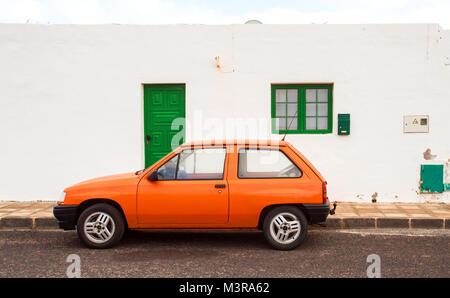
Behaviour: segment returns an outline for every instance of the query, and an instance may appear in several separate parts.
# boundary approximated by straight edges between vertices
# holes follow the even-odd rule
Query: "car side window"
[[[226,148],[205,148],[203,149],[188,149],[184,150],[180,153],[180,157],[176,179],[179,180],[222,180],[224,175],[224,169],[226,153]]]
[[[239,149],[238,162],[238,178],[298,178],[302,176],[301,170],[279,149],[246,149],[243,148]]]
[[[159,168],[157,171],[158,175],[158,180],[174,180],[176,176],[176,172],[179,155],[177,155],[173,157]]]

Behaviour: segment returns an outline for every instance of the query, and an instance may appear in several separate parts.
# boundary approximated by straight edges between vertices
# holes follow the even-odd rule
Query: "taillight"
[[[322,186],[323,192],[323,204],[326,204],[328,199],[327,196],[327,182],[323,182]]]

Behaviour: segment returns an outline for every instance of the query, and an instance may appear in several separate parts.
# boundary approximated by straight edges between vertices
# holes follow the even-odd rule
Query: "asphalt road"
[[[367,264],[367,255],[378,254],[381,259],[381,277],[450,277],[450,253],[449,246],[450,230],[381,230],[347,231],[315,229],[311,231],[303,245],[295,250],[286,252],[273,250],[267,246],[260,232],[197,232],[177,231],[129,232],[116,248],[104,250],[93,250],[84,247],[74,231],[0,231],[0,277],[65,277],[68,266],[66,259],[70,254],[80,255],[81,265],[81,277],[366,277]]]

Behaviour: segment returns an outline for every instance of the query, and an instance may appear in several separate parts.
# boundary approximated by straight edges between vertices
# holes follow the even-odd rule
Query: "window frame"
[[[174,158],[177,157],[177,163],[175,171],[175,179],[169,179],[157,180],[160,181],[203,181],[207,180],[214,181],[221,181],[225,180],[226,166],[227,165],[228,151],[227,147],[194,147],[192,148],[185,148],[181,150],[161,165],[156,169],[154,171],[158,172],[161,167]],[[209,150],[211,149],[224,149],[225,151],[224,165],[223,167],[222,178],[220,179],[200,178],[202,179],[178,179],[178,177],[179,163],[181,158],[180,156],[183,151],[190,150]]]
[[[240,147],[242,148],[237,148],[237,155],[238,159],[237,166],[237,172],[236,174],[238,179],[299,179],[303,177],[303,172],[295,162],[282,150],[278,148],[279,149],[271,148],[258,148],[244,147]],[[265,150],[278,151],[282,153],[299,171],[301,176],[297,177],[241,177],[239,173],[240,165],[240,150],[256,150],[260,151]]]
[[[334,84],[330,83],[326,84],[271,84],[271,131],[275,134],[325,134],[332,133],[333,129],[333,90]],[[328,89],[328,129],[324,130],[314,129],[316,130],[306,130],[306,89]],[[298,93],[297,106],[298,109],[297,116],[298,121],[296,130],[280,130],[276,129],[276,119],[281,117],[276,116],[276,89],[296,89]],[[287,125],[289,125],[289,119],[287,115],[281,118],[287,119]]]
[[[177,176],[179,160],[180,159],[179,152],[171,157],[166,161],[154,170],[152,170],[158,173],[159,170],[169,162],[175,158],[177,158],[177,160],[175,170],[175,179],[159,179],[156,181],[172,181],[177,180],[176,178]]]

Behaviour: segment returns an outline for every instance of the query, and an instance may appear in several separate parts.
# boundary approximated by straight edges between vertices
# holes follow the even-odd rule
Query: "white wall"
[[[183,25],[142,26],[130,25],[0,25],[0,200],[56,200],[63,188],[84,179],[142,168],[144,164],[143,111],[143,83],[186,83],[187,140],[213,136],[220,138],[228,136],[213,119],[262,119],[268,131],[259,131],[259,137],[280,139],[279,135],[270,135],[270,83],[334,83],[333,133],[322,135],[288,135],[287,139],[309,158],[328,180],[330,199],[341,201],[370,201],[373,193],[378,192],[378,201],[417,201],[431,197],[418,195],[419,169],[423,152],[428,148],[442,160],[450,158],[448,111],[450,107],[450,32],[434,24],[410,25],[229,25],[225,26]],[[402,117],[409,114],[430,115],[430,134],[402,134]],[[351,113],[351,136],[337,136],[337,113]],[[448,192],[431,199],[448,202]],[[216,68],[215,56],[221,56],[222,71]],[[239,129],[236,137],[245,137],[244,129]]]

